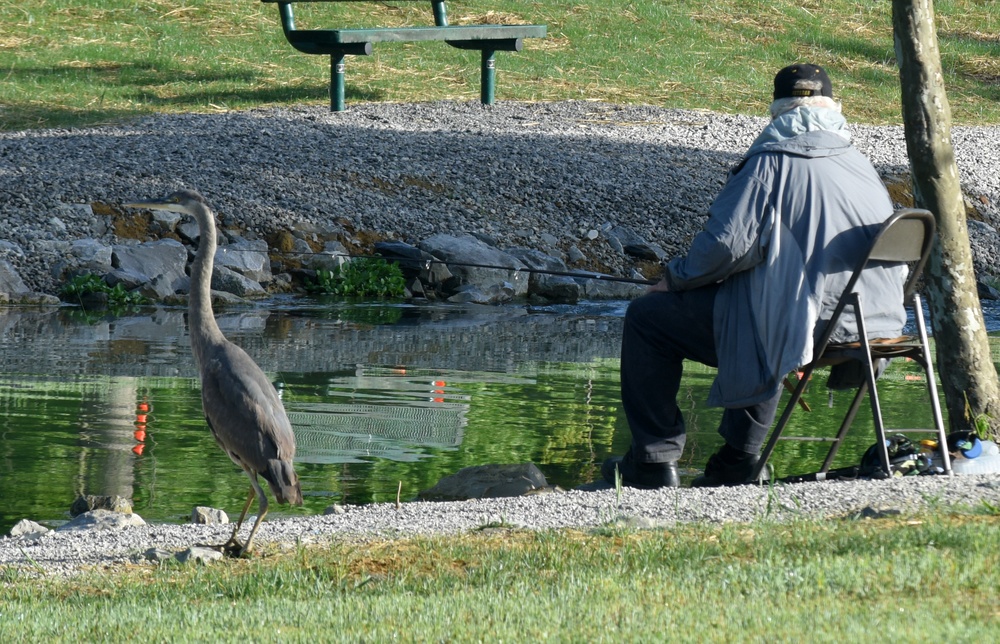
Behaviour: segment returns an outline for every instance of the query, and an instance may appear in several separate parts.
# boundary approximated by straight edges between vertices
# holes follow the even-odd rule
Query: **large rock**
[[[648,285],[611,281],[607,281],[596,279],[586,279],[583,285],[584,289],[583,296],[586,299],[600,300],[607,299],[616,299],[631,300],[645,293],[648,288]]]
[[[273,279],[270,266],[270,260],[267,253],[267,243],[261,240],[255,241],[241,239],[234,243],[218,247],[215,254],[214,263],[216,267],[226,268],[242,275],[255,282],[266,284]]]
[[[13,526],[8,534],[12,537],[27,540],[37,539],[50,531],[49,528],[28,519],[22,519]]]
[[[184,245],[172,238],[132,245],[115,245],[112,249],[112,264],[114,268],[128,274],[143,276],[149,288],[143,295],[157,299],[162,299],[176,292],[186,281],[185,267],[187,260],[187,251]]]
[[[130,291],[144,287],[149,282],[149,278],[144,274],[125,270],[113,269],[104,274],[104,280],[107,285],[114,288],[120,284],[125,290]],[[155,289],[150,289],[155,292]]]
[[[16,269],[11,263],[4,259],[0,259],[0,293],[5,293],[10,297],[14,297],[26,294],[30,291]]]
[[[517,259],[527,267],[534,270],[564,272],[568,270],[564,261],[537,250],[523,247],[514,247],[506,249],[506,252]]]
[[[143,554],[144,559],[157,564],[161,564],[167,561],[175,559],[175,553],[172,551],[157,547],[153,547],[146,550]]]
[[[242,297],[260,297],[267,294],[266,290],[257,282],[246,276],[222,266],[217,266],[213,271],[211,283],[211,288],[216,291],[220,291],[233,294]]]
[[[666,254],[662,247],[648,242],[631,228],[623,225],[609,227],[604,233],[615,250],[620,253],[622,252],[637,257],[654,261],[662,259]]]
[[[0,304],[41,305],[59,305],[59,299],[55,296],[43,293],[34,292],[29,289],[14,266],[5,259],[0,259]]]
[[[551,489],[544,475],[533,463],[520,464],[488,465],[466,467],[454,474],[443,478],[433,487],[419,494],[420,499],[434,501],[446,501],[520,496],[541,490]]]
[[[977,290],[980,300],[996,300],[1000,299],[1000,290],[994,287],[990,284],[982,280],[977,280]]]
[[[445,234],[436,234],[419,243],[418,248],[447,262],[449,269],[458,281],[458,285],[474,285],[486,290],[498,284],[509,283],[514,287],[514,297],[521,297],[527,294],[528,288],[527,273],[523,272],[525,265],[515,257],[492,246],[471,235],[458,236]]]
[[[110,496],[106,495],[80,495],[73,503],[70,508],[70,516],[75,517],[79,515],[96,509],[105,510],[127,514],[131,514],[133,510],[131,501],[127,498],[115,495]]]
[[[192,563],[193,564],[208,564],[213,562],[222,560],[224,557],[223,553],[218,550],[210,548],[193,546],[185,550],[175,554],[175,559],[182,564]]]
[[[540,273],[533,273],[529,282],[529,295],[539,297],[546,301],[566,303],[576,303],[580,298],[584,290],[580,283],[576,279],[566,276],[552,275]]]
[[[108,510],[95,509],[79,515],[69,522],[57,528],[57,532],[69,532],[93,530],[117,530],[129,527],[133,527],[146,525],[144,520],[137,514],[125,514]]]
[[[180,237],[196,244],[200,238],[200,228],[197,222],[192,219],[188,219],[181,222],[175,226],[175,230]]]
[[[318,271],[318,270],[333,271],[340,268],[345,264],[350,261],[350,255],[348,250],[344,245],[337,241],[330,241],[325,243],[322,251],[318,252],[312,252],[310,248],[306,245],[307,251],[297,256],[302,266],[308,269]]]
[[[401,242],[376,242],[375,247],[375,252],[388,260],[396,262],[407,280],[418,279],[423,284],[435,287],[445,283],[452,278],[452,274],[445,263],[430,253],[408,244]]]
[[[96,274],[103,274],[112,269],[112,247],[94,239],[86,238],[72,241],[69,250],[65,270],[79,272],[86,272]]]
[[[483,288],[477,285],[465,285],[459,288],[454,294],[447,298],[449,302],[461,304],[471,304],[493,305],[509,303],[514,297],[515,291],[514,286],[507,282],[503,282]]]
[[[192,510],[191,522],[197,524],[229,524],[228,514],[224,510],[203,506],[197,506]]]
[[[506,251],[514,256],[531,269],[528,294],[548,301],[574,303],[578,301],[583,290],[577,280],[569,276],[557,274],[569,272],[565,263],[560,259],[546,254],[537,250],[525,248],[510,248]]]
[[[183,218],[182,214],[169,211],[155,209],[151,211],[152,221],[159,226],[162,231],[170,232],[174,232],[177,226]]]

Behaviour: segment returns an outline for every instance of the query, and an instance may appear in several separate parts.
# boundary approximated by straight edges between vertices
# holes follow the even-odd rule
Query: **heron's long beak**
[[[152,199],[130,202],[122,204],[122,206],[132,208],[142,208],[158,210],[169,210],[179,212],[187,212],[179,209],[177,202],[169,198],[161,198],[157,199]]]

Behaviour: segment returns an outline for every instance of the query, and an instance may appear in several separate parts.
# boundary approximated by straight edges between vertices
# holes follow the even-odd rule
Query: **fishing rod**
[[[356,255],[348,254],[343,256],[353,259],[381,259],[402,264],[423,265],[424,270],[430,270],[431,265],[436,264],[464,267],[511,271],[516,274],[521,272],[542,274],[574,278],[644,285],[656,284],[658,280],[622,277],[593,272],[569,271],[542,269],[527,267],[518,268],[514,267],[466,262],[441,260],[434,258],[417,258],[376,255]]]
[[[548,275],[568,277],[576,279],[589,279],[601,281],[642,285],[655,285],[659,280],[654,279],[632,278],[616,276],[596,272],[576,271],[569,271],[523,267],[515,267],[467,262],[454,261],[431,258],[341,253],[337,253],[334,257],[343,257],[349,259],[377,259],[429,270],[433,264],[475,268],[510,271],[516,273],[535,273]],[[218,251],[238,253],[243,252],[262,252],[254,249],[231,249],[221,246]],[[322,253],[314,252],[291,252],[290,255],[323,255],[329,253]]]

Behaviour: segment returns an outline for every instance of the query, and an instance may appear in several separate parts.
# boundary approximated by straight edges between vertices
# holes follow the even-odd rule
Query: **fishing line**
[[[339,253],[333,254],[310,251],[306,252],[293,252],[286,255],[327,255],[331,257],[342,257],[350,259],[378,259],[414,267],[422,266],[424,270],[429,270],[433,264],[462,267],[512,271],[516,274],[522,272],[568,277],[576,279],[585,279],[642,285],[654,285],[658,280],[622,277],[593,272],[569,271],[542,269],[526,267],[519,268],[506,266],[423,258],[389,257],[378,255],[360,255]],[[219,251],[236,253],[243,252],[263,252],[255,249],[228,249],[224,247],[219,247]]]

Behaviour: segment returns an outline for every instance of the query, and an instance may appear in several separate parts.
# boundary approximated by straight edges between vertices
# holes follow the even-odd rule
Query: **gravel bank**
[[[559,254],[576,245],[588,256],[589,266],[627,275],[628,261],[599,238],[588,241],[588,231],[626,225],[671,255],[683,252],[730,167],[765,124],[764,118],[578,102],[548,104],[502,103],[487,109],[477,103],[367,104],[333,115],[324,106],[218,114],[158,116],[126,124],[74,130],[46,130],[0,133],[0,253],[15,265],[32,290],[54,293],[59,286],[49,272],[73,239],[89,237],[116,242],[109,215],[117,204],[187,186],[204,192],[226,224],[252,238],[299,226],[337,226],[360,241],[369,233],[413,243],[436,232],[473,232],[493,237],[499,246],[526,245]],[[922,477],[891,481],[806,483],[769,490],[749,487],[712,490],[626,491],[619,507],[613,491],[575,492],[459,503],[405,503],[350,507],[345,514],[267,521],[258,535],[261,542],[319,541],[349,534],[391,536],[465,531],[496,520],[537,529],[596,526],[622,515],[642,526],[689,521],[749,521],[757,518],[840,517],[868,508],[916,511],[950,505],[1000,504],[1000,475],[970,477]],[[114,531],[54,532],[33,540],[0,539],[0,565],[40,566],[55,571],[134,560],[150,547],[181,549],[196,543],[225,540],[229,527],[157,525]],[[973,229],[978,266],[999,265],[995,228],[1000,219],[1000,127],[954,128],[954,143],[965,192],[987,226]],[[901,127],[855,127],[854,142],[887,178],[905,176],[908,167]]]
[[[334,115],[322,106],[212,114],[164,115],[119,125],[69,130],[42,130],[0,133],[0,241],[0,252],[15,265],[31,289],[54,294],[58,287],[49,270],[66,252],[68,240],[86,237],[115,241],[111,215],[119,203],[162,194],[185,185],[202,191],[220,214],[223,223],[251,238],[294,227],[339,228],[360,243],[374,234],[413,243],[437,232],[479,233],[494,238],[500,247],[527,246],[562,254],[575,245],[588,257],[575,265],[628,276],[631,261],[601,238],[588,240],[588,232],[625,225],[672,256],[684,252],[727,172],[766,122],[764,118],[579,101],[555,103],[501,103],[489,108],[476,103],[364,104]],[[1000,128],[954,128],[953,137],[963,184],[981,219],[995,226],[1000,220]],[[854,127],[854,142],[887,178],[906,176],[907,166],[902,127]],[[1000,258],[999,243],[981,243],[990,258]],[[980,267],[997,265],[985,258]]]
[[[950,506],[982,507],[984,501],[1000,507],[1000,475],[910,477],[885,481],[841,481],[779,485],[772,488],[748,486],[716,489],[624,490],[620,504],[614,490],[560,492],[523,497],[457,502],[432,502],[388,503],[346,507],[344,513],[302,518],[267,518],[257,534],[261,547],[281,547],[274,544],[323,543],[333,539],[384,537],[389,538],[435,534],[454,534],[482,527],[494,522],[533,529],[586,528],[620,520],[639,528],[665,527],[682,522],[746,522],[760,519],[782,521],[805,517],[855,519],[904,513],[937,512]],[[51,532],[37,539],[0,538],[0,566],[11,565],[61,574],[86,567],[145,561],[142,553],[151,548],[179,551],[198,543],[219,543],[227,539],[232,526],[180,525],[152,525],[114,530],[95,530],[80,532]]]

